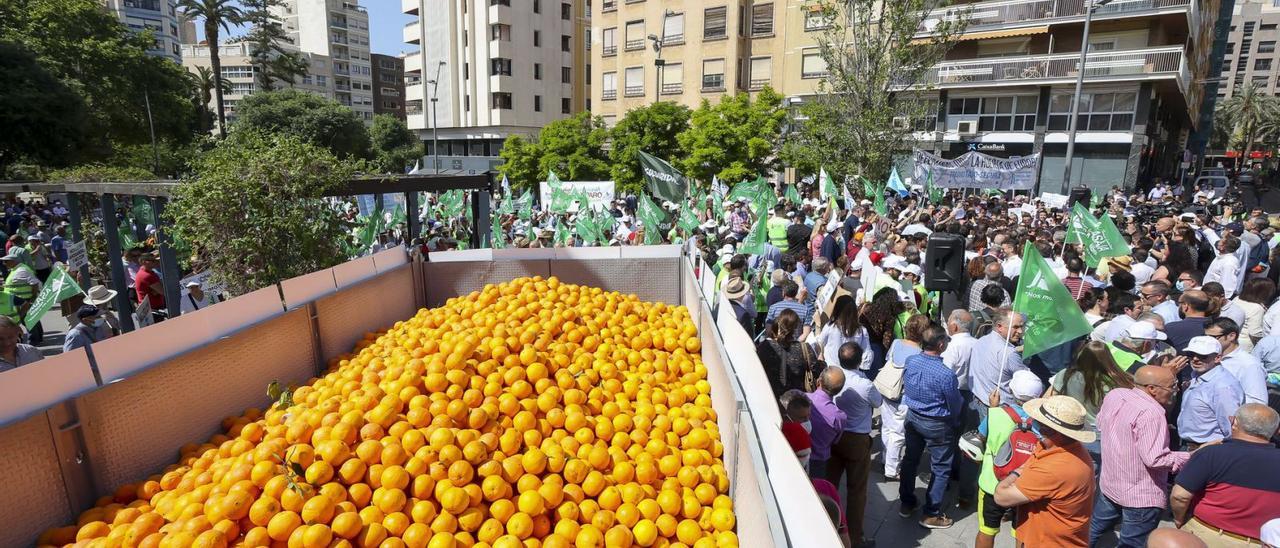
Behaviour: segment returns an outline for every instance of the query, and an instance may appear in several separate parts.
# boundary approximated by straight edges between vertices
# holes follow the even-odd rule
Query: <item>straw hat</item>
[[[108,289],[103,285],[94,285],[87,292],[84,301],[85,304],[100,306],[110,302],[117,296],[117,292],[113,290]]]
[[[742,298],[747,294],[748,290],[747,286],[740,277],[734,277],[727,280],[723,290],[726,298],[733,300],[738,300]]]
[[[1083,443],[1093,443],[1096,439],[1096,432],[1088,428],[1086,424],[1086,411],[1083,405],[1076,399],[1066,395],[1057,395],[1044,398],[1039,398],[1028,401],[1022,406],[1028,415],[1041,425],[1046,426],[1066,436]]]

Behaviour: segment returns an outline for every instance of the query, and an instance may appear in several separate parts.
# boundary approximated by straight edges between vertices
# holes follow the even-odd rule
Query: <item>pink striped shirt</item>
[[[1097,424],[1101,434],[1102,467],[1100,485],[1103,494],[1120,506],[1132,508],[1166,507],[1168,474],[1177,471],[1188,461],[1189,453],[1170,451],[1168,427],[1164,409],[1155,399],[1139,388],[1115,388],[1107,394],[1097,415]]]

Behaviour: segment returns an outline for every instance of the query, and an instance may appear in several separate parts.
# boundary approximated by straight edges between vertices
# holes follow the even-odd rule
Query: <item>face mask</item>
[[[801,424],[805,431],[811,433],[812,424],[811,421],[807,420],[801,423]]]
[[[1175,283],[1176,289],[1180,292],[1184,292],[1186,291],[1186,287],[1184,282],[1180,280]]]
[[[101,318],[97,318],[93,323],[94,328],[99,328],[105,325],[105,319]]]

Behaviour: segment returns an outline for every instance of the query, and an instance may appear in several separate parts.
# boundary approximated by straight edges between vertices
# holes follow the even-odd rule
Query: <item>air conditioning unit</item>
[[[977,121],[960,121],[958,124],[958,133],[961,135],[973,135],[977,134]]]
[[[894,129],[905,130],[911,128],[911,123],[910,118],[903,116],[897,116],[892,119],[892,126]]]

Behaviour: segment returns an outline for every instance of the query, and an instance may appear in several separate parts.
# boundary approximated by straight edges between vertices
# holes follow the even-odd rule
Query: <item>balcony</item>
[[[642,50],[644,47],[644,39],[636,39],[632,40],[627,40],[625,43],[625,51],[629,51]]]
[[[330,40],[332,43],[345,45],[349,43],[347,37],[335,35],[331,35]]]
[[[349,28],[346,21],[338,21],[332,20],[328,23],[330,27],[345,29]]]
[[[414,84],[406,83],[405,90],[406,101],[418,101],[420,102],[424,100],[426,90],[424,85],[420,83]]]
[[[612,45],[610,46],[604,46],[602,49],[602,57],[608,57],[615,56],[617,53],[617,45]]]
[[[333,69],[334,74],[338,75],[349,76],[350,72],[348,68],[335,67]]]
[[[601,99],[604,101],[611,101],[617,99],[617,92],[616,88],[611,90],[606,90],[602,91]]]
[[[421,28],[418,20],[414,20],[403,27],[402,32],[402,37],[404,42],[412,44],[419,44],[421,37]]]
[[[413,74],[420,74],[423,66],[422,57],[420,52],[414,52],[404,57],[404,71],[406,75]]]
[[[683,83],[664,83],[661,88],[661,94],[666,95],[672,95],[681,94],[683,91]]]
[[[921,23],[916,36],[929,36],[941,21],[953,21],[959,19],[964,12],[969,11],[969,23],[961,39],[983,38],[981,34],[994,31],[1009,30],[1013,28],[1084,21],[1086,0],[995,0],[968,4],[959,4],[931,12]],[[1192,7],[1192,0],[1118,0],[1098,9],[1093,16],[1095,20],[1184,12]]]
[[[350,91],[350,85],[347,83],[335,83],[334,89],[338,91]]]
[[[342,6],[344,10],[367,15],[367,10],[363,7],[355,4],[345,3]]]
[[[420,4],[420,0],[401,0],[401,12],[404,14],[414,16],[418,16]]]
[[[642,97],[644,94],[644,90],[643,86],[627,86],[624,91],[624,97]]]
[[[939,88],[965,88],[1064,83],[1073,83],[1078,75],[1079,53],[1049,54],[948,62],[937,65],[925,74],[920,87]],[[1190,76],[1184,65],[1182,45],[1133,50],[1092,53],[1087,58],[1085,79],[1092,82],[1173,79],[1185,93],[1188,88]],[[906,85],[894,85],[894,89],[905,89]]]

